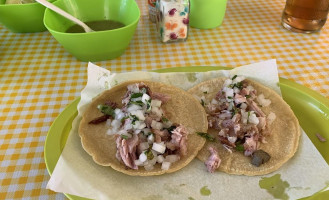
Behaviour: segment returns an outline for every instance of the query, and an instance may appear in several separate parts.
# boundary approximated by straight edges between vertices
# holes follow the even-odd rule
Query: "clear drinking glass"
[[[319,31],[326,22],[329,9],[329,0],[287,0],[285,8],[283,12],[281,22],[283,27],[287,29],[295,32],[306,33],[311,33]]]

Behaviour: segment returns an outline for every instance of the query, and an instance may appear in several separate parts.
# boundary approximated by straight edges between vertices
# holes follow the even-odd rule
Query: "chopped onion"
[[[228,88],[226,87],[229,86],[231,83],[232,85],[232,80],[230,79],[226,79],[223,86],[224,88]]]
[[[139,134],[141,131],[141,129],[136,129],[134,132],[134,134]]]
[[[121,135],[125,135],[128,134],[127,131],[128,130],[122,129],[116,132]]]
[[[249,117],[249,123],[257,125],[259,122],[259,120],[256,115],[252,110]]]
[[[151,125],[152,128],[154,129],[161,130],[163,128],[163,124],[160,122],[158,122],[154,120],[152,120]]]
[[[165,144],[163,143],[165,142],[160,142],[162,143],[153,143],[152,150],[153,150],[161,154],[163,154],[165,152],[166,148]]]
[[[153,134],[150,134],[147,139],[149,144],[152,144],[154,142],[154,138]]]
[[[135,165],[139,166],[143,165],[143,161],[142,163],[138,158],[138,160],[134,160]]]
[[[143,108],[139,106],[134,104],[133,104],[129,105],[129,107],[127,109],[128,112],[137,111],[135,110],[140,110]]]
[[[112,120],[111,125],[113,128],[114,129],[119,129],[119,128],[121,125],[121,121],[119,120]]]
[[[168,162],[173,163],[179,160],[181,158],[177,155],[167,155],[165,158],[164,162]]]
[[[254,90],[253,86],[249,85],[248,84],[247,88],[250,92]]]
[[[152,111],[155,115],[156,113],[156,116],[161,117],[163,113],[163,111],[158,107],[152,107],[151,109],[151,113]]]
[[[213,104],[217,105],[218,103],[219,102],[215,99],[212,99],[211,104]]]
[[[164,122],[163,124],[163,128],[169,128],[174,124],[172,122],[168,120],[169,121]]]
[[[106,134],[108,135],[112,135],[117,134],[117,130],[114,130],[111,128],[107,130]]]
[[[138,97],[136,98],[132,98],[131,101],[138,102],[136,101],[141,101],[142,99],[142,97]]]
[[[168,170],[170,167],[171,163],[169,162],[163,162],[161,168],[163,170]]]
[[[218,115],[220,119],[222,119],[231,118],[232,114],[230,113],[222,113]]]
[[[108,120],[107,118],[106,125],[106,126],[111,127],[111,122],[113,121],[109,118]]]
[[[227,137],[228,141],[232,143],[235,143],[237,139],[237,137],[233,136],[231,137]]]
[[[144,93],[142,97],[142,101],[145,105],[149,99],[150,101],[150,96],[145,93]]]
[[[154,107],[160,107],[162,102],[163,101],[157,100],[153,99],[155,100],[151,100],[151,106]]]
[[[268,123],[270,124],[274,123],[273,122],[276,118],[276,117],[275,113],[272,112],[271,111],[267,117]]]
[[[125,119],[130,121],[124,123],[124,125],[123,129],[128,130],[132,129],[132,127],[131,120],[129,119]]]
[[[233,90],[235,94],[236,94],[240,93],[240,89],[239,89],[235,87],[234,86]]]
[[[144,162],[147,160],[147,154],[146,156],[145,151],[143,151],[139,156],[139,161],[143,163]]]
[[[248,112],[245,112],[245,110],[241,110],[241,115],[242,123],[246,124],[248,121]]]
[[[257,100],[260,105],[265,107],[270,105],[271,104],[271,100],[267,99],[266,100],[263,94],[260,94],[257,98]]]
[[[141,110],[134,110],[130,112],[132,114],[130,115],[135,115],[138,119],[142,121],[145,120],[144,112]]]
[[[243,76],[238,76],[233,80],[232,81],[233,84],[238,83],[244,80],[246,78]]]
[[[151,132],[151,129],[149,128],[144,128],[142,131],[145,133],[147,133]]]
[[[142,121],[136,121],[134,122],[136,123],[131,126],[135,129],[139,129],[140,130],[146,127],[146,124]]]
[[[241,103],[240,108],[244,110],[247,108],[247,104],[245,103]]]
[[[132,84],[127,86],[128,91],[131,91],[133,93],[139,93],[139,89],[138,84]]]
[[[157,157],[157,161],[158,163],[162,163],[164,160],[164,159],[163,155],[158,155]]]
[[[140,143],[138,147],[140,151],[143,151],[149,148],[149,146],[148,142],[144,142]]]
[[[154,169],[154,166],[149,164],[145,165],[144,166],[144,167],[146,171],[150,171]]]

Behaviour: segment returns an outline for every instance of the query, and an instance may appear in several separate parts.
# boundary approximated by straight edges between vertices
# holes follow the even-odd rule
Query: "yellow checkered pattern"
[[[0,27],[0,184],[0,199],[64,199],[64,195],[51,192],[45,188],[49,177],[43,158],[43,149],[46,136],[51,124],[59,113],[72,101],[78,97],[87,80],[87,63],[81,62],[77,60],[64,50],[48,32],[29,34],[16,34],[9,32],[5,27]],[[290,79],[311,88],[329,98],[329,22],[320,33],[312,34],[298,34],[287,31],[280,26],[280,19],[284,4],[283,0],[271,1],[249,0],[229,0],[223,26],[210,30],[200,30],[191,28],[187,42],[174,44],[163,44],[159,42],[155,29],[155,25],[148,21],[148,11],[146,0],[139,1],[142,14],[138,28],[132,42],[123,56],[114,60],[94,63],[113,71],[118,72],[185,66],[223,66],[234,67],[270,59],[277,59],[280,76]]]

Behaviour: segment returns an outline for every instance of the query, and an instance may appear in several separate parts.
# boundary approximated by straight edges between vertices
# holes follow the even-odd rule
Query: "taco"
[[[245,79],[244,77],[236,75],[230,78],[219,78],[203,82],[187,91],[195,96],[205,108],[207,115],[209,130],[205,133],[198,133],[202,136],[206,137],[208,140],[197,156],[202,161],[204,161],[209,172],[213,172],[217,170],[232,174],[253,176],[266,174],[274,171],[278,169],[294,155],[299,144],[300,132],[299,124],[297,119],[287,103],[274,91],[254,81]]]
[[[205,143],[205,139],[199,137],[195,132],[202,131],[207,131],[207,119],[205,111],[198,101],[191,95],[185,91],[172,86],[157,82],[143,81],[129,81],[116,86],[106,91],[92,101],[86,110],[80,123],[79,129],[82,145],[86,152],[91,155],[94,161],[98,164],[104,166],[110,166],[114,169],[123,173],[134,176],[148,176],[174,172],[184,167],[194,158]]]

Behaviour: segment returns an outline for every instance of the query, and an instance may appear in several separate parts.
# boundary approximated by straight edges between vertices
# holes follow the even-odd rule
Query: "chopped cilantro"
[[[245,98],[250,98],[252,96],[250,95],[245,95]]]
[[[235,107],[234,107],[232,111],[232,119],[233,117],[233,116],[239,112],[239,109]]]
[[[165,123],[169,121],[167,118],[163,117],[161,118],[162,122],[164,122]]]
[[[132,124],[135,125],[135,122],[139,120],[139,118],[135,115],[130,115],[130,116],[132,119]]]
[[[215,140],[215,138],[209,134],[207,133],[201,132],[197,132],[198,135],[204,138],[208,141],[214,142]]]
[[[102,112],[102,113],[106,115],[111,116],[114,118],[115,117],[115,113],[113,108],[112,107],[108,105],[101,104],[96,107]]]
[[[231,96],[226,97],[229,99],[233,99],[233,97]]]
[[[239,82],[235,84],[235,87],[239,88],[237,89],[242,89],[243,87],[243,86],[242,82]]]
[[[205,103],[203,99],[201,99],[201,105],[204,106],[205,106]]]
[[[251,113],[252,112],[248,111],[247,124],[249,123],[249,118]]]
[[[235,148],[237,151],[243,152],[244,150],[244,146],[241,144],[237,144]]]
[[[131,99],[134,98],[142,97],[143,95],[143,93],[134,93],[131,95]]]
[[[235,87],[239,89],[242,89],[243,87],[243,86],[242,82],[237,82],[239,83],[231,84],[229,86],[230,88],[234,88]]]
[[[232,78],[233,81],[236,77],[237,79],[237,75],[234,75]]]
[[[208,91],[205,91],[202,93],[207,94],[208,94]]]
[[[147,111],[150,111],[151,109],[151,99],[147,101],[146,102]]]
[[[155,157],[154,156],[152,152],[150,147],[149,149],[144,152],[147,157],[148,160],[151,160]]]
[[[121,138],[126,139],[128,139],[128,136],[126,135],[121,135]]]
[[[166,128],[171,135],[172,133],[172,132],[175,128],[176,130],[176,126],[172,126],[168,128]]]
[[[146,88],[142,88],[141,91],[144,95],[145,92],[146,94],[147,92]]]
[[[129,104],[133,104],[141,106],[143,106],[143,102],[141,101],[130,101]]]
[[[123,122],[130,117],[126,116],[122,118],[121,121],[122,122]]]

